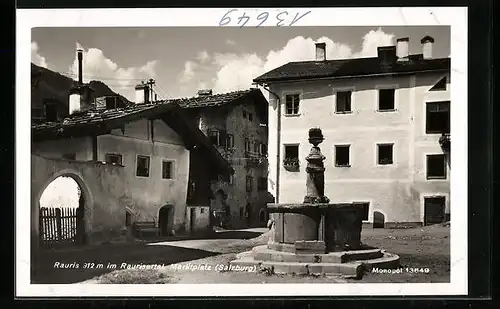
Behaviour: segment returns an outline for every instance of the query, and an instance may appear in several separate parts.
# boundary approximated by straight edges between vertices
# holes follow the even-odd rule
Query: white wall
[[[427,92],[444,74],[423,74],[416,77],[368,78],[277,84],[272,86],[271,90],[280,96],[281,112],[281,142],[277,143],[277,112],[276,99],[271,94],[269,110],[269,151],[270,173],[269,180],[272,185],[279,176],[279,203],[301,202],[306,192],[306,157],[311,147],[308,141],[308,130],[312,127],[318,127],[322,129],[325,140],[320,146],[325,157],[325,194],[334,202],[370,202],[369,221],[372,221],[373,211],[380,211],[386,215],[386,222],[423,222],[423,195],[449,195],[449,179],[428,181],[425,177],[425,154],[442,153],[438,140],[440,135],[425,135],[425,102],[429,100],[449,100],[450,96],[449,90],[438,92]],[[299,143],[299,158],[302,164],[298,173],[283,170],[284,145],[288,143]],[[396,87],[395,102],[395,112],[378,112],[378,89],[385,87]],[[351,107],[353,112],[346,114],[335,114],[335,90],[352,90],[353,94]],[[377,165],[377,143],[394,143],[394,164],[383,166]],[[350,167],[334,167],[334,144],[350,144]],[[299,116],[285,116],[285,94],[299,93],[301,97]],[[277,153],[279,152],[279,175],[276,174]]]

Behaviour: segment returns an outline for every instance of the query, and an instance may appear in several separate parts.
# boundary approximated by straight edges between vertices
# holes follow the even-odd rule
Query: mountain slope
[[[57,72],[36,65],[31,63],[32,76],[35,76],[36,83],[32,83],[31,102],[31,106],[32,110],[43,110],[43,102],[47,99],[54,99],[61,102],[67,108],[69,104],[69,91],[71,87],[76,81]],[[126,104],[130,104],[131,102],[121,95],[111,90],[107,85],[100,81],[90,81],[90,87],[94,90],[93,97],[110,96],[118,96]]]

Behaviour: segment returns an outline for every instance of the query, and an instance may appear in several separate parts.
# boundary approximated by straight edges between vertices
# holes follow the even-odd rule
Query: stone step
[[[358,260],[354,262],[348,262],[351,263],[361,263],[366,271],[371,271],[374,267],[382,269],[394,269],[399,267],[400,265],[400,257],[397,255],[383,251],[382,252],[383,256],[375,259]]]
[[[252,248],[252,253],[255,259],[264,261],[287,262],[312,263],[344,263],[359,260],[366,260],[383,257],[383,254],[380,249],[361,250],[344,252],[334,252],[326,254],[313,254],[299,253],[295,254],[289,252],[279,251],[268,249],[265,245]]]

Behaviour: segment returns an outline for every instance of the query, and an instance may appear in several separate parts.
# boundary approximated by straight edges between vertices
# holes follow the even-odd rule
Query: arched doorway
[[[52,180],[45,188],[41,194],[38,203],[38,228],[39,240],[42,248],[51,248],[69,245],[80,245],[85,243],[85,209],[87,197],[82,188],[75,179],[79,179],[72,175],[61,175]]]
[[[385,215],[382,213],[378,211],[375,211],[373,215],[373,228],[384,228],[385,226]]]
[[[158,215],[158,225],[159,231],[161,236],[169,236],[171,231],[171,223],[173,216],[172,211],[173,213],[173,206],[171,205],[165,205],[160,208]]]
[[[231,215],[230,208],[227,202],[227,195],[222,189],[218,189],[215,194],[215,202],[212,210],[213,212],[214,221],[213,225],[223,228],[228,228],[230,223]]]
[[[266,224],[268,220],[267,216],[267,212],[266,209],[262,208],[259,212],[259,222],[260,224],[265,226],[265,224]]]

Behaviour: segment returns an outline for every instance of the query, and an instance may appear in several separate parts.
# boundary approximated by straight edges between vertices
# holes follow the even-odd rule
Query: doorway
[[[159,211],[159,217],[158,215],[160,234],[162,236],[169,236],[170,232],[170,220],[172,215],[172,211],[173,207],[170,205],[166,205],[162,207],[161,207]]]
[[[375,211],[373,215],[373,228],[385,228],[385,215],[382,213],[378,211]]]
[[[445,212],[446,198],[442,196],[436,196],[434,197],[425,197],[424,202],[424,225],[428,225],[437,224],[445,222],[446,217]]]

